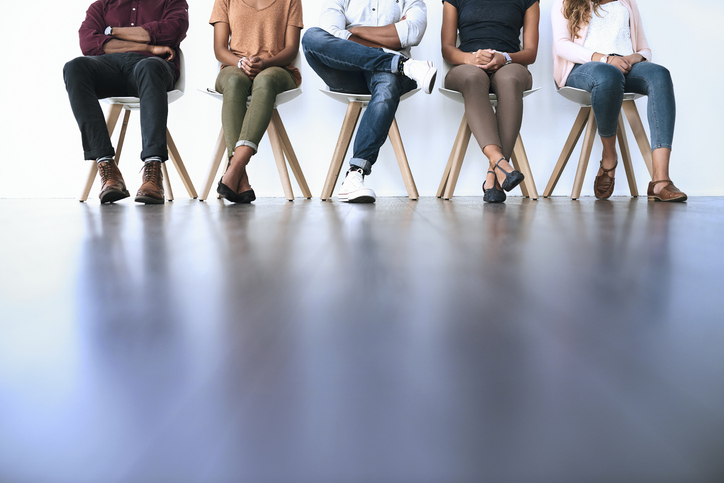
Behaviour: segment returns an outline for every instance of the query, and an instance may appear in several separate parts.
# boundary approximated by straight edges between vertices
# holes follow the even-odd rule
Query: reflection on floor
[[[0,481],[5,482],[678,482],[724,482],[724,328],[722,310],[724,198],[695,198],[684,204],[665,204],[621,197],[610,201],[551,199],[534,202],[512,197],[506,205],[485,205],[481,198],[427,199],[384,198],[369,207],[303,200],[262,199],[249,207],[181,200],[161,206],[80,204],[69,200],[0,200]]]

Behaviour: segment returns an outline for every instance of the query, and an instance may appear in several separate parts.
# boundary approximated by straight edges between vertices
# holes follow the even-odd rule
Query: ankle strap
[[[600,167],[604,174],[605,172],[606,174],[616,169],[616,168],[618,164],[618,159],[616,159],[614,166],[611,168],[607,169],[602,167],[602,160],[600,166]]]
[[[651,185],[654,186],[657,184],[664,183],[671,183],[671,180],[665,179],[667,180],[663,180],[653,181],[652,180]]]

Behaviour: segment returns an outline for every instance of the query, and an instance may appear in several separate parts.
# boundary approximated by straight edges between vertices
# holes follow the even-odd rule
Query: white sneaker
[[[421,61],[409,59],[403,63],[403,74],[407,77],[417,82],[418,87],[422,88],[423,92],[427,94],[430,94],[435,83],[437,71],[432,62],[428,61]]]
[[[347,173],[338,193],[338,197],[339,201],[353,203],[374,203],[376,198],[374,191],[364,186],[364,175],[362,169],[350,169]]]

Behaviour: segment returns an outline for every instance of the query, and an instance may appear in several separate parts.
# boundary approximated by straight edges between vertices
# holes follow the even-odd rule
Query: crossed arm
[[[112,29],[112,39],[107,42],[102,46],[105,53],[114,53],[146,51],[155,55],[163,57],[170,61],[174,58],[174,50],[167,46],[150,44],[151,39],[149,33],[142,27],[118,27]]]

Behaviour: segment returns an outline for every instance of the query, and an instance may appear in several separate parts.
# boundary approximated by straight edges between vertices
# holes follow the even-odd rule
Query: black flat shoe
[[[217,193],[229,201],[233,202],[237,202],[237,198],[239,195],[226,185],[220,180],[217,187]]]
[[[245,191],[236,195],[236,199],[233,201],[236,203],[250,203],[256,199],[256,197],[253,189],[252,189]]]
[[[495,168],[500,169],[506,176],[504,181],[502,184],[502,189],[506,191],[510,191],[520,184],[524,180],[524,176],[519,170],[515,170],[508,172],[498,165],[502,161],[506,158],[502,158],[495,164]]]
[[[499,188],[498,182],[494,172],[495,171],[489,170],[488,173],[492,173],[494,176],[494,180],[493,187],[486,189],[485,186],[485,181],[483,184],[484,198],[484,202],[493,203],[503,203],[506,199],[506,195],[504,191]]]

